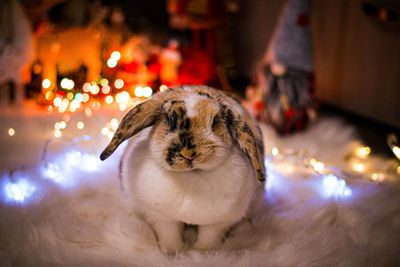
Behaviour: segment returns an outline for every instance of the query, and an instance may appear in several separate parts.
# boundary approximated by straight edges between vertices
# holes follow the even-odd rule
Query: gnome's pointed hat
[[[314,69],[312,52],[311,37],[309,26],[309,0],[288,0],[284,8],[279,21],[276,27],[265,56],[265,62],[268,64],[279,63],[288,67],[308,72],[312,72]]]

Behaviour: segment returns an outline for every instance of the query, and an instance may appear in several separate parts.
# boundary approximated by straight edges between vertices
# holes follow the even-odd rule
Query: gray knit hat
[[[308,72],[312,72],[314,69],[312,48],[311,41],[311,36],[309,26],[309,0],[288,0],[284,8],[269,45],[265,58],[266,64],[279,63],[288,67]]]

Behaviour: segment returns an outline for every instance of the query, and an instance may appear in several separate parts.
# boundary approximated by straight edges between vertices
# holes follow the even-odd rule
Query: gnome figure
[[[288,134],[303,129],[309,121],[315,118],[315,98],[313,92],[313,72],[314,68],[309,23],[309,0],[288,0],[273,35],[263,60],[262,64],[258,67],[259,87],[261,90],[261,104],[262,109],[259,117],[274,126],[280,134]]]

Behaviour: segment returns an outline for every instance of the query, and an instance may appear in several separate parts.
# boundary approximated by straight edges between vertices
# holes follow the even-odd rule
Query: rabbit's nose
[[[189,161],[190,162],[191,162],[195,159],[197,155],[196,156],[196,152],[188,150],[183,150],[180,152],[180,156],[185,159]]]

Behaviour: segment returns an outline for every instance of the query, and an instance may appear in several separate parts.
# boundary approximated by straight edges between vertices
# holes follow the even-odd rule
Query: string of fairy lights
[[[376,183],[381,183],[394,177],[400,178],[400,148],[396,135],[388,135],[388,144],[397,160],[385,159],[386,164],[382,164],[382,160],[379,161],[378,167],[374,166],[371,147],[359,145],[348,154],[344,159],[347,168],[340,168],[328,164],[310,155],[306,149],[297,151],[292,149],[273,147],[267,154],[265,162],[267,169],[295,175],[299,168],[305,168],[312,173],[311,178],[320,183],[327,196],[331,198],[349,198],[352,194],[352,189],[348,182],[352,179],[361,179]],[[74,171],[91,173],[99,170],[102,163],[98,160],[98,155],[79,151],[76,145],[82,142],[88,142],[96,140],[90,135],[82,135],[72,138],[63,136],[62,132],[69,127],[75,127],[79,130],[84,129],[86,123],[82,120],[70,124],[70,116],[64,116],[65,120],[54,122],[54,137],[46,142],[41,163],[39,175],[42,179],[49,180],[58,185],[66,187],[78,182],[74,178]],[[33,196],[37,188],[25,167],[20,170],[14,170],[3,176],[3,182],[2,187],[5,198],[8,203],[24,203]],[[51,160],[47,156],[48,145],[60,139],[71,147]],[[112,118],[99,129],[99,136],[111,139],[119,124],[118,118]],[[8,133],[10,137],[16,136],[16,130],[9,128]],[[92,112],[85,112],[88,118],[92,117]]]
[[[78,137],[71,138],[64,134],[67,129],[76,130],[80,133],[86,129],[91,120],[97,120],[92,114],[105,106],[117,107],[121,111],[131,108],[149,98],[153,93],[153,89],[148,86],[139,85],[127,87],[123,79],[117,78],[112,82],[104,78],[94,81],[84,83],[81,92],[76,92],[75,83],[72,79],[62,78],[59,85],[63,90],[63,94],[58,93],[56,86],[46,77],[42,82],[42,93],[46,101],[49,112],[58,112],[63,114],[62,119],[55,122],[52,137],[46,142],[38,173],[33,170],[38,168],[20,168],[4,174],[0,181],[2,196],[7,203],[18,204],[27,203],[39,190],[39,185],[34,183],[36,176],[64,187],[79,183],[74,172],[78,171],[90,173],[97,171],[103,166],[96,154],[79,151],[77,144],[83,142],[97,142],[96,135],[78,134]],[[377,183],[382,183],[389,179],[400,176],[400,147],[397,137],[393,134],[388,136],[387,143],[396,158],[384,160],[380,157],[373,156],[370,146],[360,145],[353,149],[344,159],[346,165],[343,169],[331,165],[312,156],[306,149],[297,151],[292,149],[273,147],[266,156],[265,163],[268,169],[296,173],[297,168],[304,168],[310,171],[313,178],[325,189],[328,197],[341,198],[349,198],[352,194],[352,190],[349,184],[349,179],[362,179]],[[119,122],[117,118],[112,118],[100,127],[96,123],[98,136],[110,140],[118,127]],[[48,146],[57,140],[64,141],[70,148],[49,159],[47,154]],[[116,67],[121,56],[118,51],[114,51],[107,61],[107,67],[112,68]],[[77,121],[72,122],[73,113],[80,111],[86,116]],[[8,127],[7,134],[11,137],[18,137],[18,129]],[[164,91],[169,88],[165,85],[161,85],[157,90]]]
[[[80,183],[79,178],[79,173],[93,173],[98,171],[103,167],[97,153],[90,153],[79,150],[78,145],[84,142],[98,142],[97,136],[103,136],[103,138],[111,139],[119,124],[118,118],[112,118],[106,122],[97,135],[83,134],[71,137],[62,133],[69,128],[77,128],[69,130],[83,130],[85,127],[85,123],[82,119],[72,124],[71,116],[65,113],[63,120],[54,122],[54,131],[53,136],[48,139],[44,145],[41,158],[38,166],[30,167],[20,167],[3,174],[0,180],[0,185],[2,190],[1,199],[10,204],[22,204],[27,203],[35,197],[35,193],[39,194],[40,181],[37,180],[49,181],[63,188],[69,188],[75,186]],[[49,146],[55,142],[64,143],[64,147],[61,152],[55,153],[49,153]],[[10,137],[18,137],[18,133],[11,127],[7,132]],[[86,112],[85,116],[93,120],[92,112]]]
[[[287,149],[281,150],[276,147],[272,148],[266,159],[267,168],[284,169],[286,172],[290,169],[292,174],[297,170],[292,167],[302,167],[308,169],[315,177],[319,177],[327,195],[330,197],[350,197],[352,194],[352,190],[348,183],[349,179],[362,179],[377,183],[381,183],[390,180],[400,178],[400,148],[396,134],[390,134],[387,139],[390,148],[397,160],[389,159],[383,159],[380,157],[371,156],[371,148],[367,146],[359,145],[348,154],[344,159],[346,166],[345,168],[339,168],[336,166],[330,166],[310,155],[306,149],[297,151],[292,149]],[[375,160],[378,164],[373,164]]]

